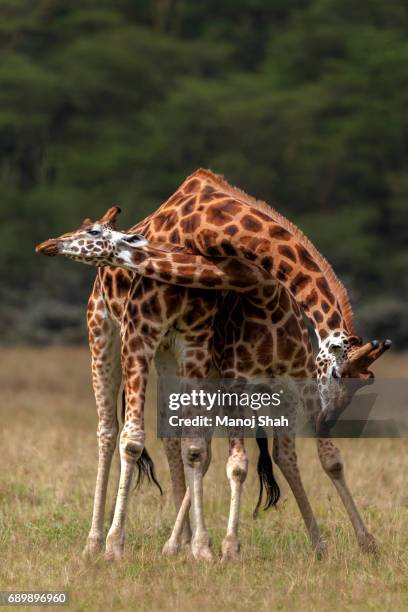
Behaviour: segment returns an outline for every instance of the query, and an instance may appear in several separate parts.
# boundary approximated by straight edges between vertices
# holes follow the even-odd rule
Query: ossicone
[[[121,213],[121,208],[118,206],[114,206],[110,208],[109,208],[100,220],[99,222],[102,224],[108,224],[114,227],[116,223],[116,219],[117,215]]]
[[[91,226],[93,223],[91,219],[89,218],[85,218],[82,223],[79,229],[81,230]]]

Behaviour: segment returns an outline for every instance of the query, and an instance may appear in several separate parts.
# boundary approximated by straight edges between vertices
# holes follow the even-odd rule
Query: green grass
[[[147,406],[147,446],[154,459],[166,494],[161,498],[155,488],[146,485],[132,496],[128,517],[125,561],[112,565],[101,559],[94,562],[82,561],[81,552],[90,525],[97,452],[95,432],[96,416],[90,384],[89,355],[85,349],[2,349],[1,389],[0,544],[0,590],[66,589],[70,595],[70,610],[194,611],[295,610],[408,610],[408,441],[404,439],[384,440],[342,440],[338,442],[344,454],[348,481],[367,524],[380,543],[381,555],[378,559],[360,554],[350,525],[333,487],[321,470],[312,440],[298,440],[298,454],[304,483],[322,530],[330,546],[328,559],[320,562],[314,560],[297,507],[282,477],[277,473],[283,494],[278,507],[252,521],[252,512],[257,492],[254,442],[249,440],[250,472],[245,488],[241,527],[241,561],[229,565],[196,563],[185,552],[173,559],[161,557],[161,549],[170,531],[174,517],[169,477],[161,444],[155,434],[155,389],[152,383]],[[206,516],[217,560],[226,526],[230,492],[225,475],[226,441],[218,439],[214,441],[214,459],[205,480]],[[384,359],[383,372],[403,375],[408,360],[404,357]],[[107,529],[117,480],[117,464],[115,460],[107,510]]]

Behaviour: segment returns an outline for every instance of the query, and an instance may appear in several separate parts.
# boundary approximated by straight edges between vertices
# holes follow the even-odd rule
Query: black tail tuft
[[[146,477],[149,483],[154,483],[159,490],[161,495],[163,495],[163,491],[159,482],[156,477],[154,463],[152,459],[146,449],[147,448],[143,448],[142,454],[137,461],[138,474],[135,487],[136,489],[140,487]],[[125,420],[126,405],[125,392],[123,389],[122,396],[122,409],[121,414],[122,424]]]
[[[137,461],[138,472],[138,476],[136,482],[136,488],[140,487],[146,477],[149,483],[153,482],[159,490],[161,495],[163,495],[163,492],[161,486],[156,477],[155,472],[154,463],[147,451],[146,448],[144,448],[141,455]]]
[[[264,487],[266,492],[266,499],[264,507],[264,511],[277,503],[280,497],[280,489],[278,484],[274,477],[272,460],[268,448],[268,440],[264,429],[258,427],[256,434],[256,439],[259,449],[259,455],[257,469],[259,477],[260,489],[258,501],[253,513],[253,517],[256,518],[262,501]]]

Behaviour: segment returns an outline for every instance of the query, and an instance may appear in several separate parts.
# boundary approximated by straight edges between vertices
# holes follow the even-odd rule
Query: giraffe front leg
[[[88,314],[90,348],[92,356],[92,373],[93,385],[99,421],[97,433],[98,443],[98,466],[94,498],[92,522],[90,530],[83,553],[85,557],[93,558],[101,553],[104,545],[104,539],[103,528],[107,489],[112,457],[115,449],[118,432],[117,411],[117,397],[121,382],[120,349],[119,330],[104,311],[103,327],[94,324],[93,313]]]
[[[222,561],[236,560],[239,555],[240,545],[238,533],[239,523],[240,506],[242,490],[248,471],[248,459],[243,438],[235,438],[229,440],[229,456],[226,467],[227,477],[230,483],[231,495],[230,509],[227,532],[222,544]]]
[[[203,385],[209,374],[212,362],[213,322],[216,306],[216,300],[205,299],[204,302],[201,297],[191,301],[178,324],[180,329],[185,331],[184,341],[180,343],[177,357],[178,367],[178,375],[184,380],[183,387],[186,392],[191,392],[200,380]],[[181,438],[181,453],[191,501],[193,524],[193,535],[191,543],[192,553],[195,559],[210,561],[214,558],[210,548],[210,541],[204,518],[203,497],[203,478],[211,461],[211,439],[201,437]],[[196,414],[192,405],[184,408],[183,416],[192,416]],[[187,511],[188,498],[186,493],[183,508],[179,514],[176,523],[181,520],[182,510]]]
[[[340,451],[335,445],[332,439],[328,438],[322,439],[318,437],[317,444],[318,454],[322,467],[333,483],[340,497],[347,512],[355,532],[358,543],[363,552],[370,553],[377,555],[379,551],[374,537],[368,530],[357,508],[352,495],[347,485],[344,474],[344,465]]]
[[[203,477],[207,469],[210,462],[210,446],[211,442],[202,438],[182,439],[182,454],[185,472],[191,497],[191,503],[193,514],[193,535],[191,545],[192,554],[196,560],[213,561],[213,555],[210,546],[210,541],[208,531],[205,524],[203,502]]]
[[[109,530],[106,541],[106,549],[105,558],[110,561],[118,561],[122,559],[124,552],[126,515],[134,470],[137,463],[143,451],[144,445],[144,432],[141,426],[140,422],[133,422],[129,419],[121,432],[119,449],[120,451],[120,478],[113,519],[112,524]]]
[[[135,467],[142,454],[144,447],[144,407],[147,382],[151,361],[161,341],[162,336],[166,330],[161,321],[156,322],[136,328],[133,323],[135,304],[129,303],[134,308],[127,308],[122,321],[122,350],[121,354],[124,379],[125,399],[125,422],[120,437],[119,449],[120,453],[120,478],[113,519],[106,541],[106,560],[118,560],[123,559],[125,535],[125,523],[131,485]]]
[[[295,448],[295,439],[291,437],[275,435],[273,445],[273,458],[285,477],[294,495],[303,519],[314,550],[317,558],[322,560],[327,554],[327,543],[322,539],[319,528],[302,483],[297,462],[297,456]]]

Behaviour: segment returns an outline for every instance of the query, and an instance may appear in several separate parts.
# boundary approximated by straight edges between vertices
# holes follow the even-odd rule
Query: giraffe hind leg
[[[178,515],[171,536],[164,546],[163,551],[164,554],[176,554],[181,548],[190,544],[191,540],[191,531],[189,519],[190,499],[189,491],[186,487],[183,463],[181,452],[181,440],[176,438],[170,439],[163,439],[163,442],[168,463],[172,482],[174,503]]]
[[[210,449],[211,441],[200,438],[190,438],[186,439],[182,439],[182,454],[185,472],[191,496],[191,503],[193,514],[193,536],[191,544],[192,554],[196,560],[213,561],[213,555],[211,551],[208,531],[205,524],[203,502],[203,477],[209,465],[211,458],[211,454]]]
[[[292,437],[275,434],[273,445],[273,456],[274,460],[282,472],[290,487],[294,495],[305,524],[310,539],[317,558],[320,559],[326,556],[327,552],[327,544],[322,538],[314,514],[303,486],[297,462],[297,456],[295,448],[295,439]]]
[[[120,436],[119,450],[120,454],[120,477],[114,512],[113,520],[107,536],[105,558],[110,561],[118,561],[122,559],[124,554],[125,532],[125,524],[127,511],[135,468],[139,464],[140,470],[141,458],[144,452],[144,430],[139,420],[133,421],[129,418],[125,423]]]
[[[183,530],[188,520],[188,515],[191,505],[190,491],[187,487],[184,497],[180,506],[172,532],[169,538],[166,542],[161,552],[166,555],[174,555],[178,553],[183,545]]]
[[[334,443],[332,439],[328,438],[322,439],[318,437],[317,444],[318,454],[322,467],[331,480],[337,491],[347,512],[355,532],[358,543],[361,549],[365,552],[374,554],[378,554],[378,548],[374,536],[368,530],[357,508],[344,476],[344,465],[340,451]]]
[[[239,526],[239,519],[242,490],[248,471],[248,459],[243,438],[231,438],[229,442],[229,455],[226,468],[227,475],[230,485],[231,493],[230,508],[227,532],[222,544],[222,561],[231,561],[236,560],[239,556],[240,544],[238,532]]]

